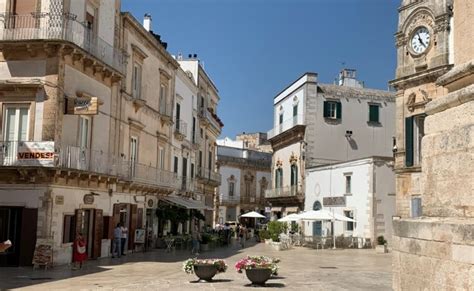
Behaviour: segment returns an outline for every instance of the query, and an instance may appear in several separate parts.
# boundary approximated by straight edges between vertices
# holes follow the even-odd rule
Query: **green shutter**
[[[336,109],[337,111],[336,110],[336,115],[337,119],[342,119],[342,106],[341,102],[337,102],[336,105],[337,105]]]
[[[413,117],[409,117],[405,119],[405,164],[408,168],[409,167],[413,166],[414,152],[413,153],[414,147],[413,149],[414,144],[413,135]]]
[[[377,105],[369,105],[369,122],[374,122],[378,123],[379,121],[379,106]]]
[[[329,117],[329,103],[326,101],[325,100],[323,104],[324,106],[323,117],[325,117],[325,118]]]

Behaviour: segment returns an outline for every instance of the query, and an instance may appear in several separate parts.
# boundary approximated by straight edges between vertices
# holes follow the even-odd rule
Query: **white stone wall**
[[[391,195],[395,192],[394,179],[394,174],[385,162],[383,166],[375,166],[372,158],[368,158],[329,166],[307,169],[306,188],[305,211],[313,210],[313,206],[316,201],[320,202],[324,209],[337,214],[344,215],[344,211],[353,211],[354,217],[356,221],[354,231],[348,231],[346,228],[346,223],[337,221],[335,224],[335,232],[336,236],[340,235],[374,239],[376,238],[377,234],[374,229],[375,219],[379,216],[380,221],[384,223],[383,227],[379,227],[380,231],[384,230],[386,233],[379,233],[378,235],[384,235],[389,241],[391,236],[391,220],[395,210],[395,197]],[[324,197],[336,197],[339,196],[346,196],[346,206],[340,207],[326,207],[323,202]],[[305,235],[313,235],[313,229],[312,222],[304,222],[305,230]],[[346,180],[345,175],[351,174],[351,193],[346,193]],[[323,234],[330,232],[330,223],[323,223]],[[379,205],[377,212],[373,214],[374,205]],[[374,189],[374,185],[379,185],[378,190]],[[379,186],[385,183],[385,186]]]
[[[218,189],[219,194],[224,196],[225,197],[229,197],[228,194],[229,193],[228,180],[231,176],[232,175],[234,175],[235,180],[234,189],[234,195],[235,199],[240,199],[240,184],[241,170],[238,168],[231,167],[225,166],[221,166],[220,169],[220,173],[222,176],[222,181],[221,185]]]
[[[290,186],[291,182],[291,173],[290,168],[291,170],[290,157],[294,153],[297,158],[301,157],[300,147],[300,143],[295,143],[283,148],[278,150],[273,153],[272,164],[272,174],[271,172],[273,182],[269,188],[275,188],[275,179],[276,162],[280,159],[283,163],[282,170],[283,168],[283,187]],[[298,165],[299,165],[298,170],[298,183],[301,184],[303,180],[301,176],[302,170],[299,162]]]

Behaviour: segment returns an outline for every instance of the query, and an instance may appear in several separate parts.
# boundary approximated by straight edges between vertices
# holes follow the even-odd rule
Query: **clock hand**
[[[417,36],[420,43],[426,48],[426,45],[423,41],[418,32]]]

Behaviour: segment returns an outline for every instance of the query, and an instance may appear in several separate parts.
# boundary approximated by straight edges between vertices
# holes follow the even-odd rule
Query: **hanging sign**
[[[98,98],[96,97],[79,97],[75,98],[66,98],[66,114],[75,115],[97,115],[98,113]]]

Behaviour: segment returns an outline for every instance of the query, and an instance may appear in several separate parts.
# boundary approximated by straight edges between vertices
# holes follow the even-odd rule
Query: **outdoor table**
[[[173,248],[175,240],[176,239],[170,238],[166,238],[165,240],[166,246],[167,244],[166,252],[171,252]]]

